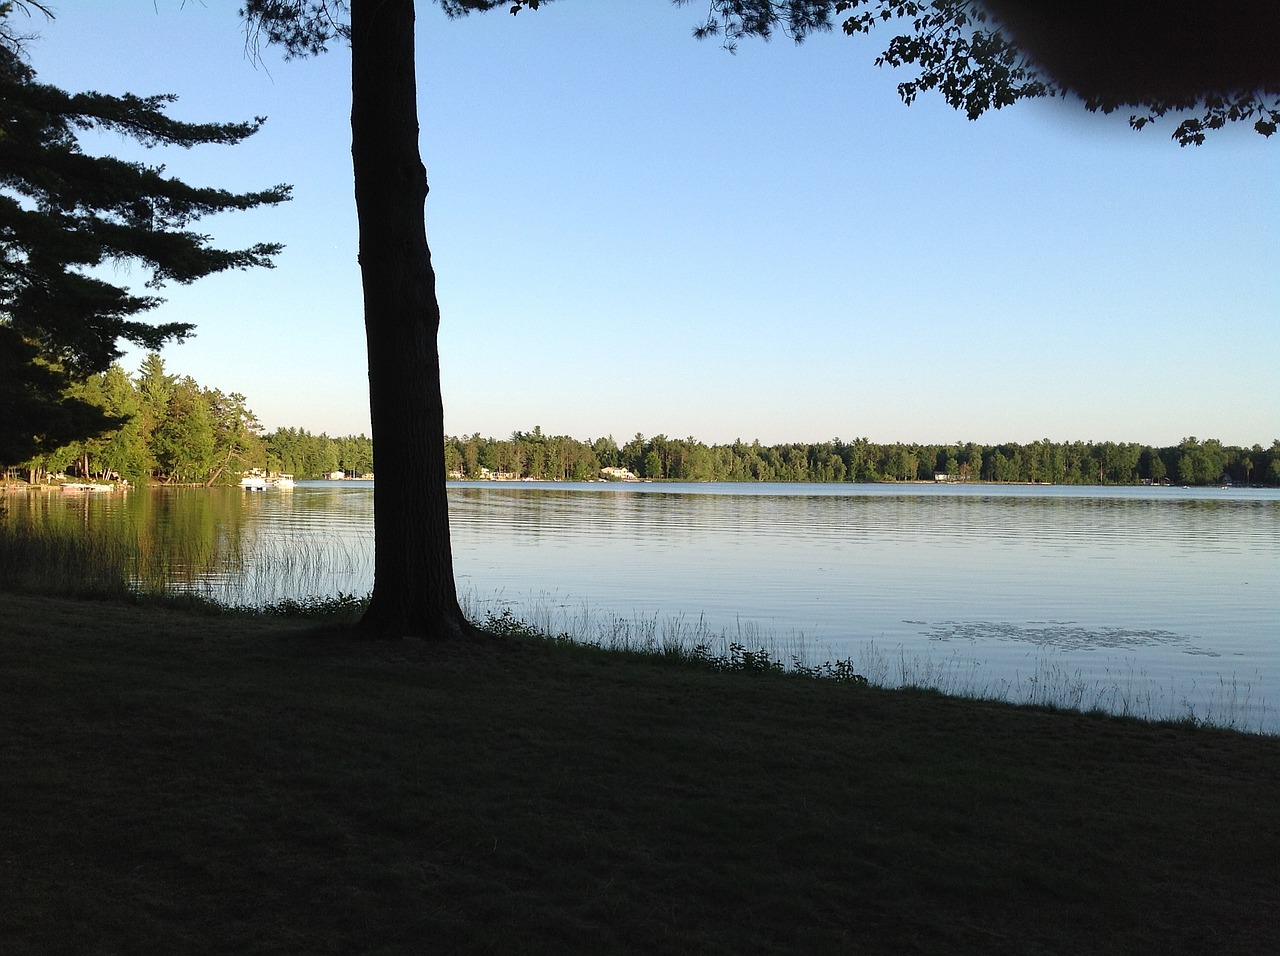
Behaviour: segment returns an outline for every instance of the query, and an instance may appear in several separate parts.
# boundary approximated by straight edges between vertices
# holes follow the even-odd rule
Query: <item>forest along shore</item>
[[[876,443],[865,438],[765,445],[758,441],[709,444],[696,438],[637,435],[620,445],[612,436],[593,439],[544,434],[536,425],[531,432],[515,431],[507,440],[478,435],[445,437],[445,472],[454,479],[477,480],[499,475],[510,480],[591,480],[627,477],[655,481],[774,481],[797,482],[965,481],[1061,484],[1149,484],[1280,486],[1280,439],[1245,447],[1189,437],[1172,446],[1110,441],[1037,441],[1029,443]],[[366,475],[374,472],[372,440],[364,435],[330,436],[288,426],[265,432],[244,395],[202,386],[190,377],[168,372],[158,353],[146,356],[133,377],[117,364],[77,385],[73,396],[127,422],[99,437],[62,446],[23,462],[0,462],[0,474],[41,484],[50,475],[66,474],[81,482],[114,476],[136,484],[234,484],[254,469],[310,480],[333,474]]]

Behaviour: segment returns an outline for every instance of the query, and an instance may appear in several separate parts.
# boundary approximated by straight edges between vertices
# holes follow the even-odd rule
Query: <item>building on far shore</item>
[[[638,481],[641,479],[628,469],[620,467],[612,467],[606,467],[601,469],[600,473],[603,478],[609,481]]]

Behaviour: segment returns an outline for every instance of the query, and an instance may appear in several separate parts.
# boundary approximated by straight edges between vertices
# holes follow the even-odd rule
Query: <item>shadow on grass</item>
[[[0,605],[0,729],[6,833],[0,879],[0,949],[7,952],[398,953],[1140,953],[1272,953],[1280,909],[1273,885],[1280,848],[1280,739],[1090,715],[1069,714],[793,675],[744,651],[724,665],[699,657],[589,647],[498,615],[485,635],[464,642],[360,642],[316,633],[348,619],[297,614],[199,613],[175,605],[7,595]]]

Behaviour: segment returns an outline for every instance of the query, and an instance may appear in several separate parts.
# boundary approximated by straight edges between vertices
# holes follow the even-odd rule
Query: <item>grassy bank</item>
[[[1280,739],[1031,709],[766,673],[729,672],[572,646],[493,638],[437,647],[412,641],[369,645],[307,632],[305,623],[261,616],[198,615],[156,606],[3,594],[0,603],[4,836],[0,870],[0,951],[19,953],[906,953],[1272,953],[1280,915],[1275,885],[1280,848]]]

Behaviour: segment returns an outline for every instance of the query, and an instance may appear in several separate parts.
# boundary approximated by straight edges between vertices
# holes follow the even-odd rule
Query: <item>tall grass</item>
[[[255,609],[286,613],[319,607],[356,608],[361,599],[345,592],[334,593],[334,581],[372,578],[371,549],[355,552],[329,546],[313,537],[273,535],[257,538],[219,536],[213,540],[177,535],[166,537],[159,543],[147,537],[134,525],[54,524],[43,521],[41,515],[25,509],[10,509],[0,497],[0,583],[8,590],[66,596],[132,596],[193,598],[208,605],[231,609]]]
[[[141,579],[138,549],[119,537],[90,529],[71,531],[41,527],[10,514],[0,499],[0,579],[8,589],[63,595],[121,594],[131,591],[131,582]]]
[[[464,613],[481,626],[496,633],[590,646],[613,652],[649,655],[724,669],[846,681],[884,689],[906,689],[1055,710],[1110,714],[1154,722],[1173,722],[1273,735],[1274,714],[1253,682],[1220,675],[1213,686],[1204,691],[1194,685],[1181,691],[1132,668],[1091,678],[1066,666],[1049,648],[1029,657],[1026,671],[989,675],[981,659],[952,655],[942,658],[887,649],[872,639],[861,643],[853,656],[815,655],[801,631],[782,636],[753,622],[738,620],[730,627],[715,628],[705,618],[638,613],[629,617],[600,612],[585,604],[569,605],[546,592],[526,601],[513,601],[501,595],[486,599],[472,592],[461,594]]]
[[[1090,678],[1066,667],[1049,650],[1029,659],[1027,671],[995,676],[988,674],[979,660],[955,655],[941,658],[888,650],[869,639],[850,657],[815,655],[800,631],[781,636],[750,621],[738,620],[730,627],[714,627],[703,617],[604,614],[585,603],[569,605],[547,593],[519,601],[462,590],[459,597],[465,615],[483,629],[508,636],[571,644],[729,670],[779,673],[1064,710],[1106,713],[1152,721],[1174,721],[1260,733],[1274,733],[1271,709],[1253,682],[1220,676],[1212,687],[1176,690],[1132,669]],[[334,581],[372,578],[372,550],[351,551],[327,546],[313,537],[271,537],[219,548],[167,542],[165,548],[148,548],[127,530],[41,525],[31,514],[9,514],[0,498],[0,584],[11,590],[70,596],[174,596],[192,598],[213,609],[246,609],[286,616],[356,618],[368,597],[334,590]]]

